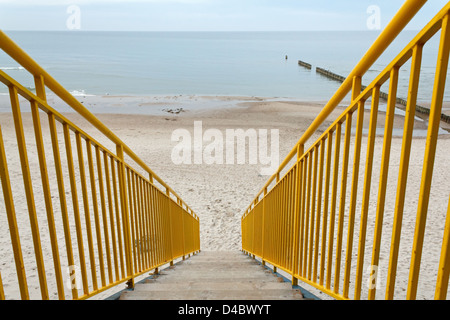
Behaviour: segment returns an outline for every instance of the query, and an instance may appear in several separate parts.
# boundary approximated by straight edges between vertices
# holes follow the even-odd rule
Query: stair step
[[[122,294],[120,300],[298,300],[303,299],[303,296],[299,290],[287,289],[270,289],[262,291],[252,290],[196,290],[174,291],[171,290],[167,291],[146,292],[140,291],[130,291]]]
[[[122,293],[120,300],[302,300],[303,296],[298,289],[293,289],[291,284],[279,277],[270,270],[262,266],[250,257],[239,252],[201,252],[193,256],[179,262],[173,266],[160,270],[159,274],[154,275],[143,282],[136,284],[134,290]]]
[[[164,282],[149,284],[140,284],[136,285],[134,291],[137,292],[164,291],[175,290],[204,290],[204,288],[210,288],[213,290],[259,290],[280,289],[284,289],[288,290],[293,288],[289,283],[273,282],[247,281],[241,282],[231,281],[225,281],[221,280],[213,283],[208,281],[193,281],[169,282],[171,283]]]

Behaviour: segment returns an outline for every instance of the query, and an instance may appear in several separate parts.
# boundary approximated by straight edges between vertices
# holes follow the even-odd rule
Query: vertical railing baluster
[[[68,124],[64,123],[63,128],[64,136],[66,148],[66,152],[68,168],[72,198],[74,217],[76,229],[77,238],[78,250],[80,265],[81,274],[83,285],[83,290],[84,294],[88,294],[89,290],[86,272],[86,265],[85,261],[83,240],[82,233],[77,190],[76,188],[75,173],[73,159],[72,149],[70,137],[70,130]]]
[[[114,262],[115,278],[118,282],[120,277],[119,274],[119,265],[117,247],[117,242],[115,226],[114,219],[115,221],[114,214],[114,206],[112,197],[110,172],[108,162],[109,157],[107,152],[103,150],[104,165],[106,185],[108,203],[110,227],[111,231],[112,243]]]
[[[382,232],[384,209],[385,205],[387,181],[388,175],[390,154],[393,126],[393,122],[395,114],[395,110],[399,71],[398,67],[394,67],[391,71],[390,78],[390,83],[388,101],[386,114],[383,147],[381,159],[381,167],[377,206],[375,226],[371,266],[371,273],[378,267]],[[376,285],[373,285],[369,290],[369,300],[375,299],[376,291]]]
[[[434,166],[439,126],[441,118],[441,113],[448,69],[450,46],[450,15],[448,12],[443,19],[442,23],[441,36],[435,76],[435,80],[428,122],[428,128],[424,159],[423,164],[422,177],[419,196],[419,201],[416,219],[416,226],[414,234],[413,249],[412,253],[409,280],[407,292],[407,299],[416,299],[420,267],[421,257],[424,237],[430,192]]]
[[[78,161],[80,173],[80,181],[82,189],[83,204],[84,208],[85,220],[89,251],[93,289],[96,290],[98,289],[96,267],[94,249],[92,234],[92,230],[90,216],[89,204],[87,187],[86,182],[86,178],[84,158],[83,153],[80,132],[75,133],[78,157]]]
[[[349,213],[348,225],[347,245],[345,263],[344,279],[343,290],[343,297],[348,298],[350,279],[350,274],[353,249],[354,225],[355,221],[356,203],[358,191],[359,170],[360,164],[361,145],[364,116],[364,109],[365,101],[361,99],[358,103],[357,116],[357,121],[355,137],[355,142],[353,162],[351,193]]]
[[[435,300],[444,300],[447,298],[447,294],[449,282],[450,270],[450,196],[449,196],[447,213],[442,244],[440,260],[437,279],[436,285],[435,296]]]
[[[9,91],[11,106],[14,122],[17,141],[17,145],[19,152],[22,176],[23,180],[31,229],[37,269],[42,299],[47,300],[49,299],[46,275],[43,257],[39,230],[39,226],[36,213],[35,201],[33,191],[32,182],[24,133],[21,113],[18,96],[18,92],[16,87],[10,85]]]
[[[295,182],[294,195],[294,235],[292,257],[293,261],[292,274],[292,285],[298,285],[298,279],[295,277],[298,272],[298,267],[299,263],[298,259],[299,255],[300,228],[300,209],[301,199],[300,195],[301,191],[302,169],[299,161],[304,152],[304,146],[302,145],[297,146],[296,173],[294,177]],[[262,201],[264,206],[265,202],[266,192],[267,188],[265,188],[264,196]]]
[[[120,199],[122,216],[122,221],[124,237],[124,245],[127,270],[127,277],[129,277],[127,284],[129,288],[134,288],[134,280],[132,250],[131,248],[132,244],[132,240],[130,234],[130,229],[129,212],[127,195],[126,190],[125,168],[124,163],[124,154],[122,145],[116,145],[116,150],[117,156],[119,160],[117,167],[118,178]]]
[[[419,84],[421,66],[422,52],[423,45],[416,45],[413,51],[409,89],[406,110],[402,147],[399,169],[396,200],[394,211],[394,217],[390,252],[389,267],[386,290],[386,300],[392,300],[394,297],[394,292],[398,257],[401,233],[403,212],[405,200],[406,189],[413,132],[415,117],[415,113]]]
[[[319,285],[324,286],[325,263],[326,253],[326,246],[328,221],[329,199],[330,180],[331,174],[332,143],[333,135],[331,131],[327,135],[326,142],[327,140],[327,158],[326,162],[325,185],[324,195],[323,214],[322,233],[321,256],[321,263]]]
[[[86,140],[86,146],[88,162],[90,181],[92,199],[93,205],[94,217],[94,221],[96,233],[97,246],[99,263],[102,287],[106,285],[106,282],[104,266],[104,259],[102,241],[99,216],[98,210],[98,206],[97,191],[95,177],[93,161],[91,142],[90,140]]]
[[[326,288],[330,290],[331,284],[331,279],[333,255],[334,234],[335,224],[336,202],[337,195],[338,175],[340,153],[341,131],[341,123],[337,123],[335,130],[335,145],[334,152],[333,175],[332,191],[331,202],[330,221],[330,225],[328,239],[328,251],[327,256],[328,258],[327,263],[326,284]]]
[[[70,227],[68,217],[67,207],[62,169],[60,153],[55,120],[55,117],[53,113],[48,114],[49,123],[55,167],[58,185],[59,197],[63,224],[65,241],[68,263],[68,268],[74,267],[74,262],[72,244],[70,233]],[[78,291],[74,285],[72,288],[72,296],[74,300],[78,298]]]
[[[10,179],[7,162],[2,132],[0,126],[0,179],[2,186],[3,196],[7,217],[11,242],[14,254],[14,259],[21,297],[22,300],[29,300],[29,294],[22,251],[21,247],[20,238],[17,222]]]
[[[322,212],[322,202],[323,180],[324,163],[325,151],[325,139],[320,140],[320,150],[319,173],[318,179],[317,202],[317,207],[316,212],[317,210],[315,241],[314,267],[313,275],[313,282],[317,283],[318,263],[319,250],[320,244],[319,246],[320,226],[320,220]]]
[[[378,115],[378,111],[380,90],[380,86],[375,86],[372,92],[372,99],[369,128],[367,144],[366,160],[365,167],[364,184],[362,198],[362,204],[360,224],[360,229],[358,249],[356,274],[354,299],[359,301],[361,294],[361,286],[364,261],[366,238],[367,220],[368,214],[371,185],[374,152],[374,148],[376,133]]]
[[[108,273],[108,277],[109,283],[113,283],[112,265],[111,261],[110,244],[109,233],[108,228],[105,197],[104,183],[102,169],[100,153],[100,149],[97,144],[95,147],[97,170],[99,185],[100,201],[102,216],[103,229],[104,233],[105,250],[107,265]]]
[[[340,195],[339,208],[337,231],[336,249],[335,270],[334,292],[337,293],[339,292],[340,280],[341,262],[343,234],[344,217],[345,213],[346,193],[347,189],[348,167],[349,160],[350,142],[352,122],[352,115],[350,112],[346,114],[344,144],[343,154]]]

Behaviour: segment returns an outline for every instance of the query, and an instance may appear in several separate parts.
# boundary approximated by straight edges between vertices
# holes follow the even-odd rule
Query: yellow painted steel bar
[[[127,268],[127,276],[131,278],[128,283],[129,288],[134,288],[133,268],[132,251],[131,246],[130,227],[128,205],[128,201],[126,191],[125,169],[123,164],[124,158],[124,151],[122,145],[116,145],[116,150],[117,156],[120,160],[117,167],[118,167],[117,171],[118,177],[120,198],[122,217],[122,225],[124,236],[124,245]]]
[[[367,222],[371,184],[373,164],[374,149],[378,114],[380,87],[376,86],[373,90],[369,127],[367,146],[365,170],[362,200],[362,205],[360,223],[360,229],[358,246],[358,250],[356,272],[355,289],[354,300],[360,300],[363,268],[366,239]]]
[[[280,263],[282,266],[286,267],[286,261],[287,255],[286,253],[288,237],[289,230],[288,232],[289,215],[288,217],[289,211],[289,202],[288,198],[289,194],[289,172],[284,180],[283,178],[283,184],[281,197],[282,211],[282,229],[281,233],[282,237],[282,247],[280,251],[281,252]],[[257,211],[255,206],[254,219],[255,219]],[[255,228],[255,222],[253,222],[253,228]],[[255,234],[255,229],[253,231]]]
[[[435,300],[445,300],[447,297],[448,286],[449,282],[450,268],[450,195],[449,197],[448,206],[443,239],[442,243],[441,254],[438,272],[435,294]]]
[[[151,212],[149,211],[151,210],[150,205],[150,186],[147,182],[143,182],[144,202],[144,211],[142,212],[143,216],[142,219],[143,229],[143,236],[147,239],[150,232],[151,222],[152,224],[150,217]],[[148,241],[146,240],[145,242],[144,249],[146,253],[145,256],[145,260],[147,264],[147,268],[151,268],[150,259],[150,250]]]
[[[289,202],[289,207],[290,205],[289,212],[290,217],[289,220],[290,224],[289,228],[288,247],[286,253],[288,261],[288,269],[290,269],[293,275],[293,260],[294,256],[292,254],[292,249],[294,246],[294,242],[296,230],[295,231],[296,219],[296,213],[297,207],[296,202],[297,180],[298,174],[297,176],[298,168],[296,164],[291,170]],[[259,215],[262,214],[260,205],[260,211]],[[261,229],[258,230],[261,232]]]
[[[34,126],[36,144],[38,155],[44,199],[46,208],[47,220],[52,251],[53,263],[55,271],[55,277],[57,285],[58,295],[58,299],[64,299],[64,289],[58,245],[55,226],[55,221],[53,211],[53,207],[51,199],[50,185],[49,181],[42,132],[41,123],[39,113],[39,108],[36,100],[31,99],[30,104],[33,121],[33,128]],[[34,79],[36,93],[38,97],[46,101],[46,96],[43,76],[35,76]]]
[[[315,238],[315,247],[314,260],[313,281],[317,283],[318,264],[319,248],[320,224],[322,205],[322,200],[323,178],[324,165],[325,149],[325,141],[323,138],[320,142],[320,150],[319,173],[318,181],[317,204],[317,215],[316,219]]]
[[[128,185],[129,189],[130,209],[130,213],[134,213],[135,217],[134,220],[136,225],[132,227],[132,235],[134,240],[133,246],[135,273],[138,269],[139,271],[143,270],[142,259],[136,260],[136,255],[140,256],[140,252],[142,247],[141,242],[144,236],[144,229],[142,225],[141,214],[142,216],[142,210],[140,206],[139,195],[139,185],[138,183],[139,179],[136,173],[132,172],[130,177],[130,169],[127,168],[127,175],[129,183]],[[135,228],[136,235],[133,235],[134,229]],[[133,237],[138,236],[140,240]],[[130,208],[133,207],[133,209]]]
[[[398,81],[398,77],[399,71],[397,67],[391,70],[391,75],[388,101],[386,115],[383,147],[381,159],[380,180],[379,184],[375,226],[374,235],[371,265],[372,268],[378,267],[383,221],[386,194],[386,188],[388,175],[391,143],[392,139],[393,123],[395,113],[395,109]],[[376,286],[374,285],[369,290],[369,300],[375,299],[376,291]]]
[[[119,202],[119,197],[117,187],[118,182],[116,179],[118,176],[118,172],[116,172],[116,167],[115,162],[117,161],[113,158],[111,158],[111,173],[113,189],[113,193],[115,212],[116,216],[117,232],[118,237],[119,249],[120,254],[119,255],[120,259],[121,271],[122,278],[126,277],[125,269],[126,265],[125,258],[125,248],[124,250],[125,242],[125,231],[122,227],[123,223],[121,223],[121,214]]]
[[[144,194],[145,216],[143,220],[144,225],[144,231],[143,236],[144,236],[146,240],[148,237],[151,222],[150,217],[150,185],[146,182],[143,183]],[[145,259],[148,269],[150,266],[150,257],[149,252],[150,254],[149,244],[147,240],[145,241],[144,249],[146,253],[145,255]]]
[[[303,264],[304,262],[303,271],[303,277],[307,278],[308,266],[308,256],[309,236],[309,229],[310,205],[311,189],[312,157],[311,153],[308,155],[307,174],[306,200],[304,227],[304,251]]]
[[[157,230],[156,221],[156,201],[157,189],[152,185],[148,185],[148,214],[145,218],[145,222],[147,225],[147,231],[149,238],[148,246],[149,252],[149,259],[151,262],[149,266],[156,265],[157,255],[157,251],[156,234]],[[170,200],[170,203],[172,210],[175,205],[173,200]]]
[[[143,243],[141,251],[142,257],[142,263],[145,269],[149,267],[147,261],[147,244],[145,239],[147,232],[149,224],[148,219],[148,207],[147,190],[146,183],[141,177],[139,180],[139,190],[141,195],[140,202],[141,214],[143,217],[140,222],[142,223],[142,237]]]
[[[24,133],[21,112],[18,97],[17,89],[14,87],[9,87],[9,93],[17,140],[17,145],[19,152],[22,174],[27,203],[34,249],[36,261],[36,264],[41,292],[41,296],[44,301],[49,299],[45,269],[42,253],[38,221],[36,214],[36,210],[28,158]]]
[[[139,216],[135,223],[139,223],[140,229],[140,235],[141,239],[139,252],[141,256],[140,262],[141,264],[141,269],[145,269],[149,268],[147,260],[147,244],[146,237],[148,230],[148,216],[147,199],[146,184],[142,178],[136,175],[136,180],[137,186],[136,191],[138,196],[137,199],[137,208]]]
[[[141,219],[136,220],[136,224],[140,227],[138,227],[141,237],[141,247],[140,251],[141,255],[141,260],[142,268],[145,269],[146,267],[146,253],[145,235],[144,230],[146,226],[146,195],[144,182],[142,178],[138,177],[138,185],[140,196],[139,203],[141,211],[140,212],[139,216]]]
[[[312,163],[311,162],[312,168],[312,184],[311,207],[311,216],[310,231],[309,233],[310,237],[309,241],[310,245],[309,248],[309,252],[308,279],[311,279],[312,275],[313,263],[313,251],[314,247],[317,247],[317,243],[314,242],[316,214],[316,202],[317,180],[318,154],[318,145],[316,145],[313,150],[311,154],[315,157]]]
[[[110,240],[108,227],[105,196],[104,182],[102,168],[100,153],[100,149],[98,145],[95,146],[96,159],[97,171],[100,196],[100,202],[101,206],[102,218],[104,237],[105,249],[108,273],[108,277],[109,283],[113,283],[112,264],[111,259],[110,244]]]
[[[396,274],[401,232],[403,212],[406,190],[412,138],[415,118],[415,113],[421,67],[422,51],[423,45],[417,45],[414,49],[412,60],[410,80],[405,119],[401,156],[399,168],[399,173],[397,187],[397,191],[392,234],[388,274],[386,290],[386,300],[392,300],[394,296]]]
[[[142,238],[144,239],[143,244],[143,264],[145,268],[149,268],[148,257],[148,251],[146,238],[148,227],[149,222],[148,221],[148,197],[147,184],[145,180],[141,178],[142,200],[142,210],[141,215],[139,215],[140,220],[138,221],[141,227],[142,231]]]
[[[299,160],[304,151],[304,146],[298,146],[297,154],[296,171],[295,179],[294,200],[294,225],[294,234],[293,239],[292,254],[291,252],[293,262],[292,271],[293,276],[292,281],[292,285],[297,285],[298,283],[297,278],[294,276],[298,273],[299,257],[300,226],[301,208],[301,194],[302,168],[302,164]],[[265,203],[265,197],[267,193],[267,189],[266,189],[262,200],[263,202],[263,218],[262,216],[263,224],[262,228],[264,233],[264,219],[265,211],[264,207]],[[262,256],[264,257],[264,248],[263,252]]]
[[[51,199],[50,185],[49,183],[46,159],[42,133],[41,124],[38,106],[34,100],[30,102],[37,149],[44,198],[46,210],[48,228],[50,239],[53,263],[55,272],[55,280],[57,285],[58,297],[60,299],[64,299],[64,285],[62,277],[60,258],[59,253],[58,242],[56,234],[55,221],[53,213],[53,205]]]
[[[132,247],[134,267],[134,273],[138,272],[142,270],[141,257],[140,250],[142,237],[137,236],[139,233],[137,229],[138,228],[137,224],[137,220],[135,220],[136,208],[133,204],[133,194],[131,190],[132,186],[132,182],[130,178],[130,169],[126,166],[126,177],[128,181],[127,185],[128,187],[128,195],[130,206],[129,205],[130,219],[130,224],[132,243]]]
[[[355,138],[355,142],[353,162],[351,193],[349,213],[348,223],[347,242],[344,277],[343,288],[343,296],[348,299],[348,294],[350,282],[350,275],[353,247],[354,225],[355,221],[356,203],[358,191],[358,185],[360,161],[362,135],[364,116],[364,107],[365,101],[363,100],[358,103],[357,120]]]
[[[160,228],[160,210],[159,203],[158,190],[154,188],[154,215],[155,231],[154,235],[155,247],[155,265],[161,263],[162,259],[162,252],[160,244],[161,244],[161,233],[159,232]],[[184,222],[181,207],[180,210],[181,221],[180,226],[182,241],[184,244]],[[184,257],[184,246],[183,244],[182,256]]]
[[[102,240],[99,215],[98,208],[98,203],[96,183],[96,179],[94,171],[93,159],[92,152],[92,146],[90,141],[86,139],[86,146],[88,161],[91,191],[92,197],[94,217],[94,222],[96,234],[97,248],[99,265],[100,269],[100,276],[102,287],[106,286],[106,280],[104,262],[104,258]]]
[[[331,171],[332,146],[333,137],[332,132],[329,132],[326,139],[327,145],[327,158],[326,163],[325,184],[325,188],[323,198],[324,198],[323,209],[322,237],[321,252],[321,258],[319,283],[322,287],[324,284],[324,275],[326,267],[325,266],[326,250],[327,230],[328,224],[329,198],[329,191]]]
[[[86,266],[84,252],[84,247],[82,233],[77,190],[76,187],[75,174],[72,151],[69,129],[68,125],[64,123],[63,128],[66,150],[67,161],[69,174],[71,193],[72,197],[73,209],[74,218],[76,227],[77,243],[80,265],[81,276],[83,285],[83,290],[84,294],[88,294],[89,290],[86,272]]]
[[[61,164],[61,160],[58,140],[55,119],[54,115],[52,113],[48,114],[49,126],[51,137],[52,145],[56,174],[58,185],[59,198],[60,202],[62,219],[63,223],[64,234],[67,256],[68,268],[74,266],[73,250],[70,232],[69,218],[68,217],[65,188],[64,185],[63,174]],[[72,286],[72,298],[77,300],[78,296],[78,292],[76,286]]]
[[[103,151],[103,156],[104,160],[103,161],[105,173],[105,180],[106,184],[107,196],[109,216],[110,228],[111,232],[112,244],[114,262],[115,278],[115,282],[119,281],[120,278],[119,273],[119,265],[117,247],[117,243],[115,227],[114,218],[114,211],[112,195],[111,186],[110,182],[111,182],[110,172],[108,162],[108,153],[105,151]]]
[[[156,228],[155,219],[155,193],[154,191],[155,189],[151,184],[150,189],[150,212],[148,217],[148,221],[150,222],[149,228],[149,232],[150,240],[149,247],[151,251],[151,265],[156,265],[156,244],[154,240],[156,237],[155,232]],[[175,210],[174,209],[174,214],[176,214]],[[172,206],[174,205],[172,200]],[[178,222],[177,225],[178,227]]]
[[[345,205],[347,185],[348,170],[350,142],[352,123],[352,114],[347,112],[346,118],[346,122],[344,142],[342,170],[341,179],[340,198],[338,220],[337,232],[336,249],[335,268],[334,285],[334,292],[338,293],[339,289],[340,281],[341,257],[343,237],[343,230],[345,209]]]
[[[97,279],[95,258],[94,251],[94,247],[92,235],[92,229],[91,224],[89,204],[86,180],[85,165],[82,146],[81,136],[79,132],[76,132],[75,134],[77,150],[80,175],[80,181],[82,189],[82,193],[84,212],[85,221],[86,229],[88,244],[88,248],[90,261],[92,282],[94,291],[98,289]]]
[[[164,262],[164,251],[162,246],[164,241],[162,231],[161,233],[162,225],[162,216],[161,199],[159,195],[160,191],[155,189],[155,194],[156,216],[156,234],[157,238],[156,239],[158,246],[158,263]],[[183,260],[184,260],[186,249],[185,251],[185,246],[184,225],[184,218],[183,209],[180,202],[179,203],[180,212],[181,218],[181,223],[180,228],[182,235],[183,248],[182,252]]]
[[[29,300],[29,294],[22,251],[14,204],[10,181],[3,137],[2,132],[0,127],[0,179],[2,186],[3,195],[11,240],[12,247],[14,255],[14,259],[21,297],[22,300]]]
[[[449,19],[450,15],[448,12],[442,22],[442,26],[438,57],[435,76],[435,83],[432,96],[426,145],[423,166],[419,200],[413,246],[408,287],[407,292],[407,299],[415,299],[417,291],[423,243],[431,184],[433,173],[438,133],[441,116],[442,106],[445,88],[450,48],[450,26]]]
[[[148,232],[150,240],[148,246],[150,253],[149,257],[151,262],[150,265],[155,264],[156,258],[156,244],[153,240],[156,236],[155,213],[155,209],[154,205],[155,201],[154,196],[154,192],[155,188],[150,183],[148,186],[148,201],[149,213],[147,218],[148,222]],[[171,213],[170,219],[174,220],[173,219],[173,215],[177,212],[173,209],[175,205],[174,200],[170,199]],[[172,260],[176,259],[175,258],[175,254],[173,248],[174,243],[172,240]],[[173,240],[173,229],[171,229],[170,232],[172,236],[171,237]],[[167,190],[167,195],[170,196],[170,191]],[[175,226],[172,224],[172,228]]]
[[[336,125],[335,137],[335,141],[333,171],[332,194],[331,198],[330,219],[330,225],[328,239],[328,251],[327,255],[328,259],[327,261],[326,284],[326,288],[329,290],[331,286],[331,267],[333,259],[333,245],[334,241],[335,221],[336,206],[337,188],[338,181],[339,159],[340,152],[341,132],[341,122]]]
[[[285,264],[286,268],[292,271],[292,257],[291,252],[292,254],[293,238],[293,226],[294,222],[293,211],[293,201],[295,200],[294,193],[295,193],[293,184],[295,180],[294,177],[296,173],[296,169],[295,165],[289,172],[287,183],[287,189],[288,187],[287,194],[287,230],[286,235],[285,258]],[[259,215],[260,217],[259,210],[259,205],[258,208],[258,227],[259,225]]]

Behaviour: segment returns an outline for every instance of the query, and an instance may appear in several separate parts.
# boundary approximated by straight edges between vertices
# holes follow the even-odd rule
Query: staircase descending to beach
[[[447,182],[432,190],[432,181],[450,180],[444,164],[450,162],[448,154],[438,141],[450,56],[450,0],[367,87],[362,85],[370,69],[427,1],[423,0],[406,0],[403,5],[317,116],[243,213],[241,220],[241,252],[205,252],[201,250],[200,219],[190,206],[123,141],[5,34],[0,29],[0,52],[15,60],[34,82],[22,84],[0,69],[0,84],[7,87],[11,109],[10,120],[0,123],[0,299],[63,299],[84,300],[126,284],[127,288],[119,298],[123,300],[165,299],[220,300],[308,299],[297,288],[306,284],[335,299],[401,299],[416,300],[421,289],[426,288],[426,297],[444,301],[450,293],[450,195]],[[426,140],[417,148],[414,133],[424,44],[435,48],[434,90],[429,96],[430,106],[428,118],[420,124],[427,126]],[[397,91],[405,86],[404,70],[410,73],[404,117],[397,115]],[[403,135],[393,140],[396,122],[403,123]],[[384,85],[390,86],[384,107],[379,103]],[[265,267],[265,263],[291,277],[288,281]],[[351,100],[338,116],[335,112],[351,94]],[[134,282],[154,270],[161,270],[142,282]],[[62,113],[54,108],[64,106],[77,113]],[[208,192],[207,180],[195,192]],[[378,270],[382,270],[386,276],[379,282]],[[418,173],[416,181],[411,176],[412,172]]]
[[[119,300],[304,300],[303,296],[299,289],[293,289],[291,282],[286,282],[278,275],[248,256],[238,251],[222,252],[202,251],[189,259],[181,261],[175,265],[162,270],[141,283],[136,283],[134,290],[123,292]]]

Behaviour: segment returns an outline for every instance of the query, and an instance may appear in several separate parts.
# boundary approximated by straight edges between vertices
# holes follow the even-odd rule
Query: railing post
[[[296,181],[296,186],[294,196],[294,240],[292,256],[293,257],[292,274],[292,286],[298,285],[298,280],[295,276],[296,271],[298,268],[298,259],[299,241],[299,237],[300,229],[299,231],[300,201],[300,194],[299,194],[301,183],[301,171],[298,164],[298,160],[300,159],[304,152],[304,145],[298,145],[297,150],[297,158]]]
[[[181,199],[177,198],[177,201],[181,208],[182,226],[182,236],[183,242],[182,240],[183,247],[183,251],[182,260],[185,260],[186,250],[185,241],[186,243],[185,232],[185,221],[183,207],[183,203]]]
[[[168,188],[166,188],[166,194],[168,198],[168,205],[169,219],[170,237],[171,253],[171,257],[170,266],[173,266],[174,255],[173,252],[173,242],[172,223],[172,215],[170,197],[170,189]],[[152,179],[152,175],[150,173],[150,179]]]
[[[119,190],[122,208],[122,215],[125,245],[125,249],[126,253],[125,255],[127,268],[127,276],[130,277],[129,281],[127,282],[128,288],[134,288],[133,266],[131,246],[130,229],[129,215],[128,206],[128,202],[125,183],[126,185],[125,175],[124,158],[123,145],[116,145],[117,156],[120,161],[118,165],[118,170]]]

